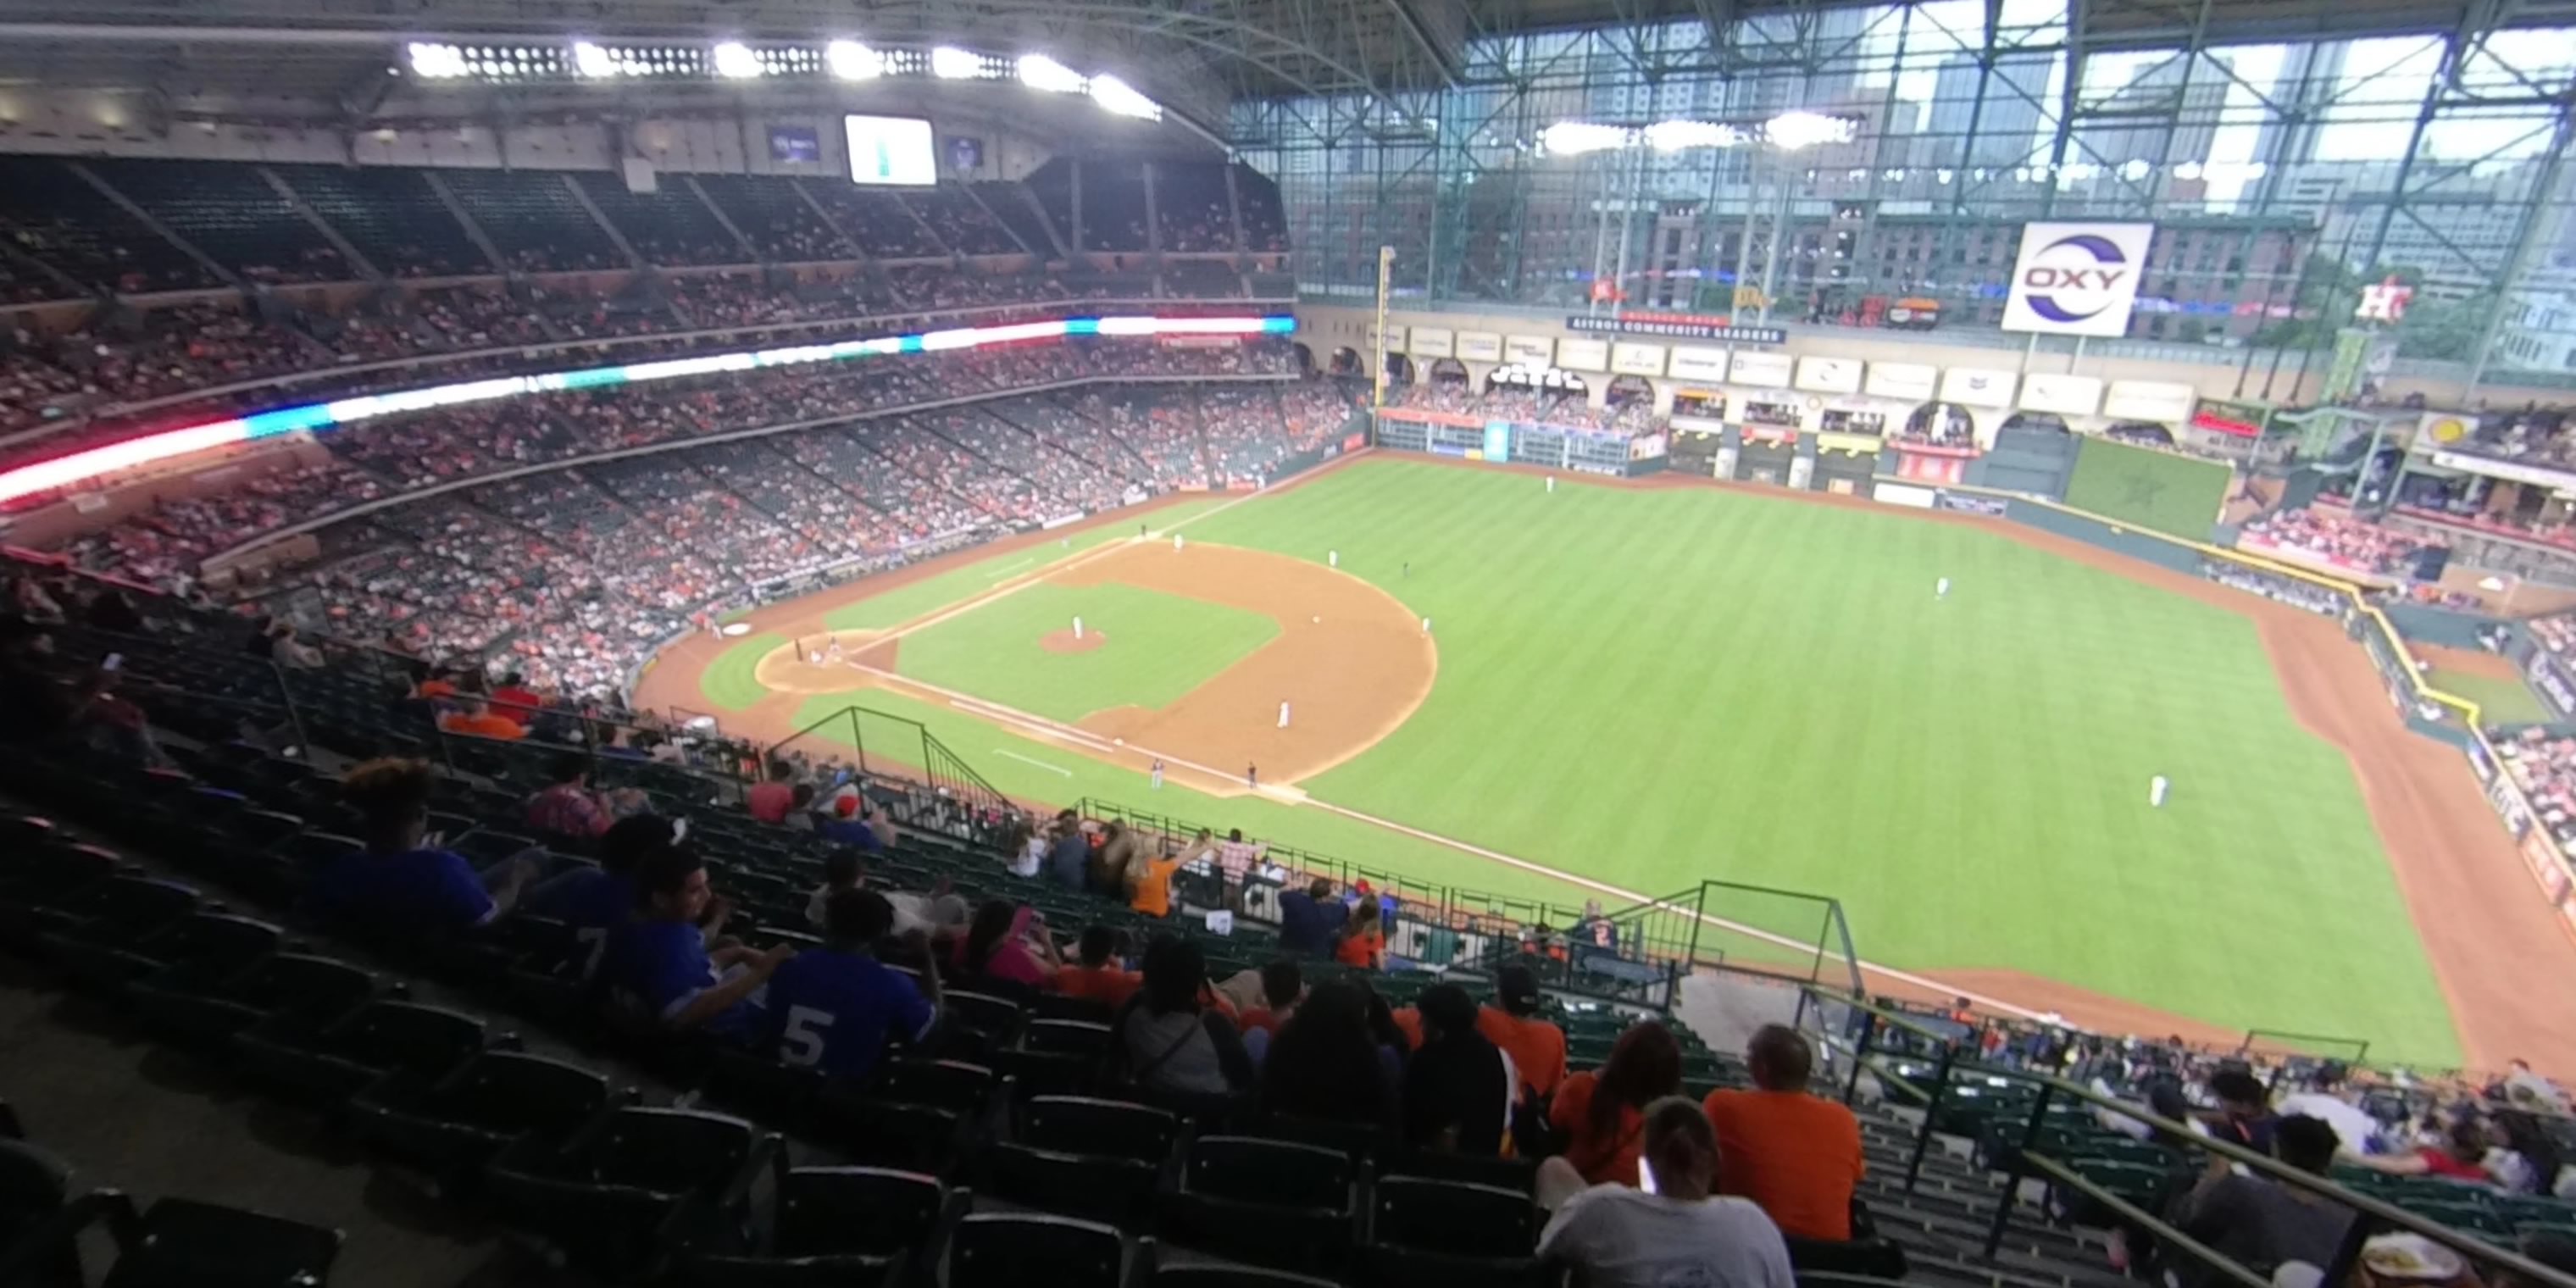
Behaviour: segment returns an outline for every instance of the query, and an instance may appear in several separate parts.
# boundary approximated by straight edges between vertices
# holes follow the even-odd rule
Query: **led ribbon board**
[[[995,345],[1080,336],[1142,337],[1164,335],[1287,335],[1296,329],[1291,315],[1224,317],[1080,317],[997,326],[954,329],[468,381],[286,407],[141,436],[0,471],[0,503],[66,489],[165,460],[299,430],[320,431],[388,415],[566,390],[612,387],[712,374],[845,360],[875,355],[957,351]]]

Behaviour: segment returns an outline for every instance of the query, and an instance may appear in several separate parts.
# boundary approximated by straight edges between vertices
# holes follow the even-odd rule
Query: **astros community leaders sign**
[[[2115,338],[2125,334],[2154,232],[2152,223],[2026,223],[2000,328],[2004,331]]]
[[[1638,334],[1761,345],[1785,344],[1786,332],[1782,328],[1731,324],[1724,316],[1674,313],[1629,311],[1616,316],[1568,316],[1565,328],[1579,332]]]

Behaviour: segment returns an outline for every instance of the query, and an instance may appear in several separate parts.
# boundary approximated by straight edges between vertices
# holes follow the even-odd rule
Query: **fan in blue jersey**
[[[544,882],[521,900],[522,913],[561,921],[571,933],[584,979],[597,974],[609,929],[635,916],[637,899],[633,870],[646,854],[675,843],[678,830],[669,818],[642,813],[619,820],[599,839],[597,866],[582,865]]]
[[[428,807],[435,776],[426,761],[381,758],[355,767],[343,778],[343,795],[363,818],[365,849],[334,860],[316,876],[308,893],[313,904],[327,918],[344,928],[411,939],[463,931],[485,924],[510,908],[537,865],[525,856],[514,856],[486,873],[478,873],[463,856],[435,844],[427,833]]]
[[[894,908],[884,895],[864,888],[837,891],[825,902],[827,947],[803,953],[780,967],[769,983],[764,1009],[767,1037],[762,1045],[789,1066],[817,1068],[834,1078],[856,1078],[871,1070],[894,1034],[916,1044],[927,1036],[936,1019],[941,990],[925,933],[917,929],[905,937],[922,961],[921,985],[878,961],[873,949],[894,924]]]
[[[751,1000],[794,950],[784,945],[762,953],[734,944],[710,953],[697,922],[710,900],[704,863],[689,849],[666,846],[645,857],[636,867],[637,917],[611,929],[602,971],[614,999],[639,1015],[673,1031],[701,1031],[743,1041],[757,1032],[758,1010]]]

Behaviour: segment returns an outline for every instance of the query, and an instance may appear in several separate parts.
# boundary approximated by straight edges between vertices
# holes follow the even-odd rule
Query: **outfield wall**
[[[1882,478],[1874,491],[1877,499],[1894,504],[2007,519],[2196,576],[2202,576],[2335,618],[2370,657],[2396,714],[2410,730],[2460,748],[2491,807],[2514,838],[2544,901],[2557,911],[2567,932],[2576,938],[2576,864],[2539,821],[2538,813],[2495,747],[2476,702],[2433,688],[2423,677],[2424,667],[2387,611],[2365,598],[2363,586],[2260,555],[2161,534],[2053,502],[1963,485],[1932,488]],[[2576,712],[2576,675],[2523,640],[2514,654],[2545,698]]]

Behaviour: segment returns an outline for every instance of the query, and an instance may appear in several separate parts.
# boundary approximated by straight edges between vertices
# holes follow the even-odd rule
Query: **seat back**
[[[1152,1279],[1152,1288],[1331,1288],[1337,1281],[1275,1270],[1213,1262],[1199,1262],[1158,1267]]]
[[[881,1068],[876,1092],[889,1100],[944,1109],[970,1116],[979,1113],[989,1102],[998,1079],[988,1067],[951,1060],[905,1060],[888,1061]]]
[[[1029,1214],[975,1213],[962,1218],[950,1243],[948,1288],[1023,1288],[1032,1283],[1045,1283],[1051,1288],[1120,1288],[1123,1249],[1118,1231],[1106,1225],[1064,1217]]]
[[[1007,1043],[1016,1032],[1021,1019],[1021,1007],[1016,1001],[986,992],[956,990],[945,993],[942,1006],[966,1027],[984,1035],[995,1044]]]
[[[1184,1185],[1192,1194],[1277,1207],[1348,1211],[1354,1168],[1349,1156],[1327,1147],[1242,1136],[1208,1136],[1195,1140],[1189,1152]]]
[[[667,1194],[681,1194],[721,1185],[733,1178],[750,1156],[757,1135],[752,1125],[738,1118],[691,1110],[627,1107],[613,1116],[583,1150],[578,1164],[581,1174],[600,1184],[634,1187]]]
[[[1107,1053],[1112,1032],[1106,1023],[1075,1020],[1044,1019],[1030,1021],[1024,1029],[1023,1046],[1029,1051],[1071,1055],[1088,1060],[1097,1060]]]
[[[606,1078],[596,1072],[558,1060],[518,1052],[486,1051],[471,1060],[438,1089],[438,1108],[453,1120],[497,1133],[511,1135],[533,1131],[560,1138],[568,1135],[607,1104],[611,1092]]]
[[[484,1021],[457,1011],[408,1002],[378,1001],[367,1005],[333,1026],[324,1039],[331,1053],[372,1068],[406,1071],[432,1077],[443,1076],[482,1051],[489,1039]]]
[[[1380,1179],[1374,1189],[1373,1238],[1379,1243],[1444,1252],[1477,1255],[1516,1255],[1530,1251],[1535,1241],[1535,1206],[1527,1193],[1463,1182],[1416,1177],[1390,1176]]]
[[[114,1288],[257,1288],[264,1285],[324,1284],[343,1239],[339,1231],[238,1209],[170,1197],[157,1202],[143,1215],[139,1237],[124,1247],[107,1282]]]
[[[1117,1101],[1075,1096],[1039,1096],[1031,1098],[1020,1111],[1018,1137],[1022,1142],[1038,1148],[1068,1153],[1129,1158],[1158,1165],[1169,1156],[1179,1135],[1179,1118],[1168,1111]]]
[[[774,1254],[785,1258],[850,1254],[892,1256],[916,1248],[932,1235],[947,1201],[947,1191],[936,1178],[919,1173],[868,1167],[807,1167],[788,1170],[779,1186]]]

